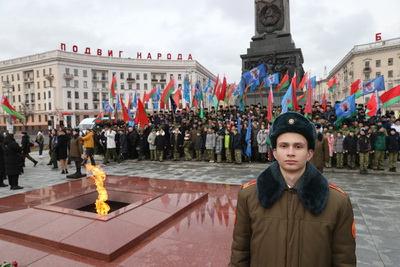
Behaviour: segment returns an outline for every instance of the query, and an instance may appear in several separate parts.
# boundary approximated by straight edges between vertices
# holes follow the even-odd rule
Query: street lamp
[[[6,95],[9,101],[10,105],[12,105],[12,93],[14,90],[14,85],[10,84],[8,78],[7,80],[2,88],[3,90],[3,95]],[[8,120],[6,121],[7,129],[8,133],[14,133],[13,128],[13,124],[12,117],[9,113],[8,115]]]

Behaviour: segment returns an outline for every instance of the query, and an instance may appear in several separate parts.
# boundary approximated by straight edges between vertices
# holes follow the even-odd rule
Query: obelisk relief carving
[[[266,33],[268,34],[273,33],[289,33],[290,31],[289,1],[290,0],[255,0],[255,22],[256,36],[262,35]]]

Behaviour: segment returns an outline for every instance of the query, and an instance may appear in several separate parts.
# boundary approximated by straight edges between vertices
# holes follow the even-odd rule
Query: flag
[[[137,108],[137,96],[136,92],[132,93],[134,94],[133,100],[131,104],[133,106],[131,107]]]
[[[272,113],[274,99],[273,101],[273,95],[272,86],[270,86],[270,92],[268,96],[268,112],[267,119],[270,123],[271,122],[273,118]]]
[[[307,96],[307,92],[304,92],[303,94],[297,97],[297,100],[298,102],[302,102],[306,101]]]
[[[317,81],[316,80],[316,76],[313,77],[308,79],[307,84],[307,96],[305,108],[304,112],[306,117],[307,117],[310,119],[312,116],[312,92],[314,91],[312,85],[313,80]],[[307,114],[309,115],[306,115]]]
[[[395,87],[386,92],[380,96],[380,100],[382,103],[384,108],[387,108],[392,105],[400,101],[400,85],[399,85]]]
[[[246,83],[246,85],[252,84],[257,85],[259,85],[259,79],[260,79],[266,76],[266,67],[264,63],[263,63],[258,66],[247,72],[246,72],[242,75]]]
[[[155,87],[149,92],[148,96],[153,99],[156,98],[157,94],[157,87]]]
[[[132,108],[133,106],[132,105],[133,99],[130,93],[128,101],[128,110]]]
[[[177,109],[177,105],[175,101],[172,96],[171,94],[170,96],[171,105],[172,109],[172,113],[175,114]]]
[[[289,78],[288,71],[284,76],[281,81],[277,86],[277,91],[281,91],[279,90],[284,89],[288,87],[290,83],[289,82]]]
[[[174,85],[174,80],[172,76],[167,86],[164,90],[163,94],[161,96],[161,100],[160,98],[161,103],[166,103],[169,99],[169,97],[173,92],[175,90]]]
[[[177,108],[180,108],[180,104],[181,100],[180,102],[181,96],[181,89],[178,89],[175,93],[173,99],[175,103]]]
[[[262,98],[262,89],[264,86],[264,82],[263,80],[259,87],[259,97]]]
[[[366,117],[367,119],[371,117],[375,116],[380,107],[380,104],[378,90],[377,92],[376,90],[370,99],[367,104],[366,111]]]
[[[276,74],[269,75],[263,79],[264,84],[267,88],[268,87],[272,85],[278,85],[279,83],[279,73],[274,73]]]
[[[385,76],[381,75],[367,83],[363,85],[363,93],[359,96],[363,96],[371,93],[375,91],[380,91],[385,90],[384,77]]]
[[[362,95],[363,91],[363,88],[361,79],[357,79],[353,84],[352,82],[350,96],[351,94],[355,94],[356,98],[357,98]]]
[[[117,99],[117,101],[115,105],[115,109],[117,110],[121,109],[120,98],[119,96]]]
[[[94,122],[96,123],[100,123],[102,120],[103,116],[104,116],[102,111],[95,117]]]
[[[108,113],[110,116],[114,111],[114,109],[110,106],[112,105],[109,105],[108,101],[104,101],[103,106],[104,111]]]
[[[110,97],[110,98],[114,98],[116,97],[116,93],[115,91],[117,87],[117,82],[116,77],[114,74],[112,80],[111,84]]]
[[[314,76],[310,78],[309,79],[310,83],[309,81],[310,87],[310,88],[315,89],[316,87],[316,76]]]
[[[246,148],[246,152],[245,152],[248,158],[251,159],[252,154],[251,141],[251,126],[252,128],[251,116],[249,116],[248,123],[248,128],[247,128],[245,140],[247,144]]]
[[[150,99],[150,94],[147,94],[145,90],[144,93],[142,101],[144,103],[148,102]]]
[[[327,100],[326,93],[324,93],[324,94],[321,101],[321,105],[325,112],[326,110]]]
[[[185,75],[184,82],[184,88],[183,97],[188,104],[190,105],[190,85],[188,80]],[[209,81],[210,83],[210,78]]]
[[[292,101],[293,94],[292,93],[292,87],[290,84],[289,88],[285,94],[282,98],[281,103],[282,109],[281,114],[286,113],[288,110],[289,105]]]
[[[303,89],[305,85],[307,77],[307,73],[306,72],[303,76],[303,77],[298,87],[299,89]]]
[[[230,88],[228,95],[228,103],[229,105],[232,94],[236,89],[236,85],[237,84],[233,83]]]
[[[293,109],[294,111],[295,109],[295,111],[299,109],[298,103],[297,102],[296,91],[297,81],[296,74],[295,72],[291,82],[292,90],[292,94],[293,94],[292,98],[292,102],[291,105]]]
[[[219,75],[217,75],[216,82],[215,82],[212,94],[215,95],[218,88],[220,84],[219,77]]]
[[[145,109],[143,104],[140,99],[138,99],[138,103],[137,118],[139,125],[143,127],[144,125],[149,123]]]
[[[336,115],[337,119],[335,123],[336,128],[345,118],[356,115],[357,113],[355,101],[355,95],[353,94],[348,97],[341,102],[336,104],[335,105],[334,107],[336,111]]]
[[[126,123],[130,121],[131,119],[129,115],[126,107],[123,101],[122,94],[120,94],[120,100],[122,109],[123,119]]]
[[[226,77],[224,76],[222,85],[221,90],[219,93],[219,95],[217,95],[218,101],[224,101],[226,94],[227,88],[227,84]]]
[[[17,118],[21,120],[26,120],[25,117],[18,113],[11,105],[6,97],[7,96],[3,96],[1,102],[1,103],[3,110],[11,115],[13,119],[17,119]]]
[[[334,77],[333,77],[330,81],[326,83],[328,85],[330,93],[331,91],[332,93],[334,89],[335,90],[337,86],[338,82],[338,77],[336,76]]]
[[[208,89],[213,87],[211,85],[211,80],[212,79],[208,78],[208,82],[207,83],[204,87],[203,91],[205,92],[203,93],[207,93]]]

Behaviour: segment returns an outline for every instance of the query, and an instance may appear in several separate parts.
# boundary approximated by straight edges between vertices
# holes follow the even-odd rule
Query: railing
[[[64,79],[70,80],[74,78],[74,75],[70,74],[64,74]]]

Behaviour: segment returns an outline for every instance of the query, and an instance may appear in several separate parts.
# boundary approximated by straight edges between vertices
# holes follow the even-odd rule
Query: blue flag
[[[114,112],[114,109],[109,105],[108,101],[104,101],[103,107],[104,111],[110,114]]]
[[[316,76],[313,76],[313,77],[308,80],[310,80],[311,88],[314,89],[316,88]],[[309,87],[308,89],[310,89]]]
[[[264,78],[266,75],[266,67],[264,63],[262,63],[262,64],[251,70],[247,72],[242,75],[246,83],[246,85],[252,84],[259,85],[259,79]]]
[[[207,83],[204,87],[203,91],[205,92],[203,93],[207,93],[208,89],[213,87],[211,87],[211,82],[210,78],[208,78],[208,82]]]
[[[341,102],[336,104],[335,105],[334,107],[336,111],[336,116],[338,119],[342,117],[345,117],[355,115],[353,114],[357,113],[355,101],[355,94],[352,94]]]
[[[360,96],[366,95],[374,92],[375,91],[380,91],[385,90],[384,76],[382,75],[363,85],[363,92]]]
[[[115,108],[118,110],[120,110],[122,107],[120,103],[120,98],[118,95],[117,99],[117,103],[116,101]]]
[[[279,84],[279,73],[276,73],[265,77],[263,80],[265,85],[268,87],[272,85],[276,85]]]
[[[186,102],[190,104],[190,85],[185,75],[184,80],[184,85],[183,98],[184,98]]]
[[[133,93],[134,95],[132,103],[132,107],[137,108],[137,96],[136,92]]]
[[[241,134],[241,118],[239,114],[238,117],[238,133]]]
[[[251,128],[252,126],[251,117],[249,116],[248,126],[246,134],[245,140],[247,144],[246,148],[246,152],[245,152],[248,158],[250,159],[252,155],[251,140]]]
[[[289,88],[283,97],[282,96],[281,103],[282,109],[281,114],[286,113],[288,110],[289,105],[292,100],[293,95],[292,92],[292,84],[290,84]]]

